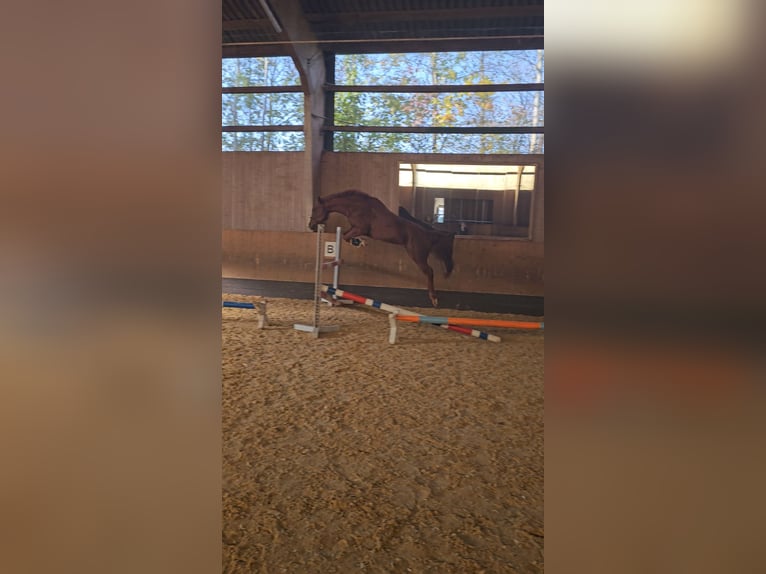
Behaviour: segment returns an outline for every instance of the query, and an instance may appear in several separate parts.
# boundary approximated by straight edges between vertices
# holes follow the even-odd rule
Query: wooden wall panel
[[[305,180],[305,161],[303,152],[223,153],[223,276],[313,282],[315,236],[306,229],[312,202],[309,182]],[[542,157],[521,156],[433,155],[357,153],[324,153],[321,164],[321,194],[326,195],[351,188],[360,189],[379,198],[393,211],[408,201],[408,194],[398,187],[398,167],[400,162],[431,163],[484,163],[507,164],[535,162],[540,165],[532,225],[532,241],[518,239],[483,237],[456,237],[454,255],[456,267],[452,277],[446,280],[442,276],[440,265],[434,265],[437,290],[539,295],[544,295],[544,174]],[[343,257],[346,263],[341,273],[341,283],[408,288],[424,288],[424,277],[401,247],[373,241],[367,247],[359,249],[344,245]],[[346,226],[345,218],[335,215],[327,223],[327,240],[333,240],[335,225]]]
[[[321,194],[326,195],[352,188],[358,189],[378,198],[390,209],[395,212],[399,207],[398,166],[397,154],[349,153],[326,153],[323,157],[321,170],[322,174]]]
[[[222,192],[223,210],[223,229],[291,231],[301,231],[306,230],[312,204],[311,191],[305,176],[304,152],[225,152],[223,156]]]
[[[466,154],[400,154],[378,153],[336,153],[324,153],[321,166],[321,196],[352,188],[359,189],[377,197],[395,213],[400,204],[413,211],[411,194],[398,186],[399,163],[420,163],[519,164],[537,163],[539,172],[533,207],[532,242],[544,243],[544,156],[514,155],[491,156]],[[328,221],[328,225],[337,225],[342,219],[333,217]],[[512,202],[508,202],[507,209],[513,209]]]
[[[536,182],[536,190],[533,198],[532,229],[531,233],[533,242],[544,243],[544,180],[545,171],[544,166],[541,162],[538,169],[538,176]]]
[[[542,244],[516,240],[498,240],[486,238],[456,237],[453,255],[455,267],[450,278],[443,278],[443,269],[440,262],[432,257],[430,262],[435,274],[435,284],[437,291],[500,293],[543,296],[544,248]],[[313,282],[314,273],[315,235],[309,232],[272,232],[225,230],[223,236],[223,276],[271,280]],[[341,270],[341,284],[355,284],[390,287],[425,289],[425,277],[400,246],[370,240],[367,246],[356,248],[346,243],[342,245],[343,266]],[[334,228],[328,228],[323,241],[335,241]],[[324,272],[324,281],[332,281],[332,270],[329,266]]]

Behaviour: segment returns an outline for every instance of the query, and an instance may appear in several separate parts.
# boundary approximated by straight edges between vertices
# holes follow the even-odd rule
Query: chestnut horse
[[[449,277],[454,265],[452,257],[453,249],[454,233],[437,230],[415,219],[406,212],[407,218],[400,217],[390,211],[380,200],[361,191],[351,189],[319,198],[313,208],[309,226],[312,231],[316,230],[318,224],[325,223],[332,212],[344,215],[352,226],[343,235],[344,240],[349,241],[360,236],[404,246],[408,254],[427,278],[428,295],[434,307],[439,304],[434,290],[433,271],[428,262],[429,253],[433,253],[444,263],[445,277]]]

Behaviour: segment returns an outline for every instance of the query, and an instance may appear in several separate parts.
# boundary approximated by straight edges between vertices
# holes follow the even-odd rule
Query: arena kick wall
[[[225,152],[223,156],[223,206],[222,276],[271,280],[313,282],[315,238],[307,227],[312,205],[311,193],[302,152]],[[454,250],[455,270],[449,279],[443,279],[440,263],[432,259],[437,291],[460,291],[543,296],[544,248],[544,175],[543,156],[493,156],[471,155],[344,153],[324,153],[321,165],[321,194],[325,195],[350,188],[357,188],[377,197],[396,213],[399,205],[412,208],[408,190],[398,187],[399,162],[422,163],[537,163],[539,172],[533,207],[531,240],[474,236],[456,237]],[[367,247],[357,248],[344,244],[341,284],[424,289],[423,276],[401,247],[378,242],[370,242]],[[334,214],[327,222],[326,241],[334,241],[335,225],[345,226],[345,218]]]

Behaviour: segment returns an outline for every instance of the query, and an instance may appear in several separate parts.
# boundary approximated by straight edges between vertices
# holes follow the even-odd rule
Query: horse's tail
[[[443,261],[445,269],[445,277],[449,277],[454,267],[453,254],[454,241],[455,233],[442,231],[437,231],[438,237],[432,248],[434,254]]]
[[[427,230],[435,230],[434,227],[421,220],[418,219],[411,215],[404,207],[400,206],[398,209],[398,215],[402,218],[414,223],[420,227]]]

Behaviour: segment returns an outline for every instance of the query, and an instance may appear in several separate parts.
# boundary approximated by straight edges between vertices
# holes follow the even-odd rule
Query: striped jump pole
[[[266,311],[266,301],[253,303],[249,302],[244,302],[222,301],[222,307],[225,308],[253,309],[258,311],[258,328],[263,329],[268,323]]]
[[[253,303],[243,302],[236,302],[224,301],[222,305],[224,307],[236,308],[240,308],[255,309],[255,305]]]
[[[321,286],[323,292],[381,310],[397,316],[403,314],[407,316],[426,317],[398,307],[367,298],[339,289],[325,285]],[[442,328],[493,342],[501,342],[500,337],[481,331],[453,325],[441,324]],[[395,321],[391,324],[391,331],[389,342],[394,343],[396,338],[396,326]]]
[[[520,329],[539,330],[544,329],[544,322],[537,322],[515,321],[486,319],[463,317],[459,318],[447,317],[436,317],[413,314],[409,315],[403,314],[399,314],[396,318],[400,321],[419,323],[426,323],[438,325],[445,325],[454,326],[465,325],[491,327]]]

